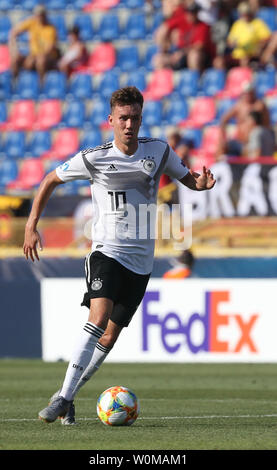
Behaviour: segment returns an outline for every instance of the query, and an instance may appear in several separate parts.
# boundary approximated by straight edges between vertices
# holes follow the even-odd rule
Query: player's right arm
[[[41,239],[39,233],[37,229],[37,225],[40,218],[42,212],[55,188],[60,184],[64,183],[57,175],[55,170],[47,175],[42,181],[33,202],[31,211],[26,224],[25,231],[25,235],[23,249],[26,259],[30,258],[34,262],[36,257],[38,261],[39,259],[37,248],[38,249],[42,250],[42,244]]]

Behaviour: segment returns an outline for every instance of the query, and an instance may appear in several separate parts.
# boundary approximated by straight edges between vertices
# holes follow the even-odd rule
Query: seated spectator
[[[169,67],[176,70],[188,67],[189,69],[201,71],[206,67],[210,66],[214,57],[215,49],[211,39],[210,30],[210,26],[198,19],[199,6],[195,3],[191,3],[184,11],[184,7],[178,6],[183,9],[175,17],[174,15],[163,24],[163,37],[164,41],[163,46],[153,59],[154,67],[159,68]],[[166,39],[169,43],[165,43]]]
[[[175,0],[171,2],[163,2],[163,14],[165,19],[162,23],[157,29],[155,35],[155,41],[158,47],[161,52],[166,52],[170,51],[172,47],[178,48],[180,44],[180,37],[185,30],[187,25],[186,20],[186,16],[185,1],[181,0]]]
[[[273,131],[267,127],[263,126],[263,117],[261,112],[251,111],[248,116],[247,120],[248,132],[248,138],[246,143],[243,147],[242,155],[246,157],[251,160],[262,157],[273,157],[275,150],[275,137]]]
[[[11,65],[12,70],[15,77],[17,76],[21,68],[31,70],[36,70],[38,73],[42,82],[46,71],[57,68],[57,64],[60,54],[57,44],[57,32],[54,26],[49,23],[46,10],[44,6],[39,5],[34,8],[34,15],[21,22],[12,28],[10,35]],[[18,50],[16,42],[16,37],[24,32],[29,32],[29,54],[26,56],[22,55]]]
[[[87,49],[85,45],[79,36],[79,29],[76,25],[68,32],[68,38],[69,46],[67,50],[60,60],[58,64],[59,69],[63,72],[70,76],[71,73],[81,65],[85,65],[87,63],[89,56]]]
[[[234,21],[227,38],[227,45],[231,50],[231,65],[249,66],[251,61],[259,61],[261,55],[271,37],[271,31],[263,20],[259,18],[255,18],[250,6],[247,2],[243,2],[239,4],[238,9],[239,16],[238,20]]]
[[[233,155],[241,155],[243,146],[248,140],[249,128],[249,120],[248,122],[249,113],[253,111],[260,113],[263,127],[270,129],[270,116],[269,111],[264,101],[256,97],[255,90],[251,83],[246,83],[243,88],[243,91],[240,97],[230,109],[225,113],[223,115],[220,121],[220,125],[222,130],[222,138],[216,155],[228,154]],[[235,119],[236,129],[236,138],[228,141],[226,135],[226,128],[231,119]]]
[[[194,148],[194,144],[192,140],[184,136],[182,136],[178,129],[172,126],[167,132],[167,141],[169,145],[176,153],[182,161],[186,166],[190,167],[189,157],[190,155],[190,149]],[[159,189],[172,182],[171,178],[165,174],[162,174],[160,181]]]

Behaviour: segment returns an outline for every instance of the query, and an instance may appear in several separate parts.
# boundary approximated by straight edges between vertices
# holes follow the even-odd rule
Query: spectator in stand
[[[269,111],[264,101],[256,96],[254,87],[252,83],[246,83],[243,88],[243,91],[240,97],[230,109],[225,113],[223,115],[221,119],[220,124],[222,131],[222,138],[217,151],[218,158],[219,157],[224,154],[235,155],[242,155],[243,147],[248,140],[249,132],[249,114],[253,111],[260,113],[262,126],[267,129],[271,130],[270,116]],[[236,124],[236,135],[235,139],[227,140],[226,130],[227,126],[231,119],[234,119]]]
[[[69,77],[73,71],[79,68],[79,66],[84,65],[88,62],[89,55],[86,46],[79,36],[79,29],[76,25],[68,32],[68,41],[69,45],[67,50],[60,60],[58,64],[59,69],[63,72]]]
[[[21,69],[36,70],[40,77],[41,81],[43,81],[45,72],[51,69],[57,69],[57,64],[60,57],[60,52],[57,46],[57,33],[56,28],[49,22],[45,7],[41,5],[37,5],[34,10],[34,15],[21,22],[11,29],[10,37],[9,39],[11,55],[11,66],[13,74],[16,77]],[[29,53],[26,57],[18,51],[16,39],[18,35],[19,35],[25,32],[29,32]]]
[[[215,48],[212,42],[210,32],[210,26],[198,19],[199,6],[194,2],[185,8],[180,4],[171,17],[164,21],[156,36],[156,40],[160,50],[153,58],[153,63],[155,68],[162,68],[169,67],[175,70],[178,70],[186,67],[193,70],[201,71],[212,64],[215,53]]]
[[[262,53],[270,40],[272,33],[271,31],[263,20],[255,17],[250,5],[246,2],[243,2],[238,5],[238,11],[239,17],[233,24],[229,32],[227,39],[227,46],[230,51],[230,56],[227,60],[232,65],[249,66],[251,62],[259,62]]]
[[[158,47],[160,52],[164,53],[168,52],[173,48],[178,48],[180,41],[180,37],[184,31],[186,27],[186,16],[185,1],[181,0],[174,0],[171,2],[163,1],[163,15],[165,19],[162,23],[157,29],[155,35],[155,41]]]
[[[275,150],[275,138],[273,130],[268,128],[263,125],[263,117],[261,112],[255,111],[251,111],[246,119],[248,127],[248,139],[246,143],[243,147],[242,155],[246,157],[250,160],[262,157],[273,157]]]
[[[168,144],[170,145],[186,166],[190,167],[189,162],[189,154],[191,149],[194,148],[194,144],[192,140],[181,135],[178,129],[172,126],[167,132],[167,136],[166,136]],[[172,182],[171,178],[164,174],[161,176],[159,188],[161,188],[171,183]]]

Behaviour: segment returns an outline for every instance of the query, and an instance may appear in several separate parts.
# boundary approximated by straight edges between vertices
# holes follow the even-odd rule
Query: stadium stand
[[[42,163],[47,166],[52,158],[62,161],[80,148],[98,145],[112,136],[107,121],[109,110],[108,97],[119,86],[135,85],[143,92],[145,99],[143,122],[140,135],[165,136],[168,126],[178,126],[182,135],[190,135],[193,141],[194,150],[199,149],[199,155],[216,140],[216,128],[223,113],[238,99],[244,83],[254,82],[257,96],[267,102],[273,125],[277,123],[276,98],[277,91],[275,64],[255,68],[234,66],[230,68],[220,69],[210,65],[201,72],[185,68],[178,70],[154,70],[152,59],[157,51],[155,32],[164,19],[162,1],[152,0],[150,9],[145,8],[151,3],[143,0],[47,0],[42,1],[36,0],[0,0],[0,129],[2,133],[0,155],[10,155],[20,163],[28,157],[39,159],[43,156]],[[34,7],[43,2],[49,12],[49,18],[57,29],[60,51],[65,52],[68,31],[75,25],[80,28],[80,36],[87,46],[89,57],[87,64],[79,67],[68,77],[57,70],[47,72],[44,83],[40,84],[37,73],[23,69],[16,80],[12,78],[9,46],[8,45],[9,31],[19,18],[30,15]],[[269,7],[260,7],[256,15],[263,19],[273,31],[277,31],[276,16],[276,5]],[[71,145],[62,152],[56,148],[64,145],[62,138],[65,134],[71,136]],[[27,34],[22,34],[17,45],[24,51],[28,47]],[[237,17],[234,9],[231,23]],[[15,151],[18,144],[20,151]]]

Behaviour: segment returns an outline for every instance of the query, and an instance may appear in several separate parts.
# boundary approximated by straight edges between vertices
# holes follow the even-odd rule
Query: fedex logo
[[[240,312],[229,313],[222,314],[220,308],[222,303],[230,303],[230,293],[228,290],[216,291],[206,291],[203,300],[203,312],[192,312],[190,316],[185,320],[175,312],[170,312],[165,315],[159,315],[160,292],[156,290],[146,292],[142,305],[143,352],[150,350],[150,327],[156,327],[159,332],[162,343],[165,350],[172,354],[176,353],[185,344],[192,353],[196,354],[199,352],[238,353],[244,348],[253,353],[258,353],[257,346],[253,338],[253,330],[258,318],[258,313],[249,314],[246,320]],[[195,339],[194,328],[196,325],[201,327],[202,333],[200,342]],[[226,339],[220,338],[223,326]],[[149,313],[155,311],[155,306],[157,313]],[[232,334],[235,327],[235,335]]]

